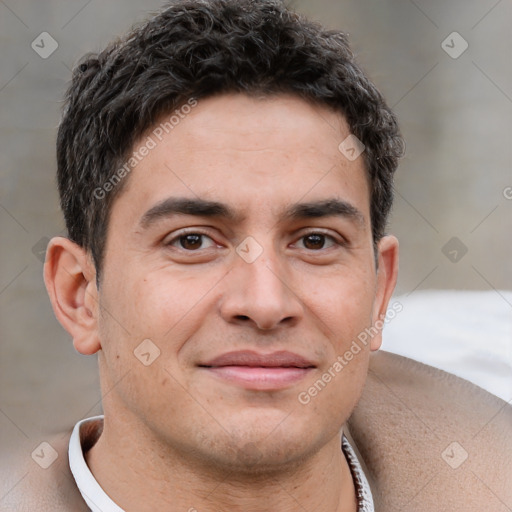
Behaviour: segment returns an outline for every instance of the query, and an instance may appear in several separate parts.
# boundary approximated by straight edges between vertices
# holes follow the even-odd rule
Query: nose
[[[290,326],[296,325],[303,314],[303,306],[298,294],[299,290],[294,289],[294,285],[290,277],[290,273],[285,271],[278,263],[277,258],[268,251],[264,251],[262,255],[253,262],[249,263],[238,257],[231,272],[229,272],[227,285],[221,301],[221,314],[225,321],[242,325],[251,325],[260,330],[271,330],[285,325]]]

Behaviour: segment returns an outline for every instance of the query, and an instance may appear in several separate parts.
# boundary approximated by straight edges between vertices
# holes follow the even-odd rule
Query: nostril
[[[245,315],[237,315],[236,318],[242,320],[249,320],[249,317]]]

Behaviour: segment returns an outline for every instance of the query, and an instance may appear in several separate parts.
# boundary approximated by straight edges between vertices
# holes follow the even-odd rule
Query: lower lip
[[[229,366],[221,367],[210,367],[206,369],[217,377],[240,385],[248,389],[267,390],[275,390],[285,388],[298,382],[303,379],[314,368],[278,367],[273,368],[267,367]]]

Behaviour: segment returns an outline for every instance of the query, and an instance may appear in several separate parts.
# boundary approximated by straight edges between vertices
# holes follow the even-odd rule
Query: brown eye
[[[342,245],[342,243],[336,240],[333,236],[319,232],[314,232],[305,235],[301,237],[299,243],[299,247],[309,250],[314,251],[319,251],[323,249],[328,249],[334,246],[338,245]]]
[[[308,249],[316,250],[321,249],[324,247],[325,241],[325,235],[316,234],[312,234],[304,237],[304,246]]]
[[[202,241],[202,235],[198,234],[189,234],[179,237],[180,246],[184,249],[189,250],[195,250],[201,247]]]
[[[165,242],[165,246],[170,246],[175,248],[191,252],[209,248],[215,245],[214,241],[207,235],[202,233],[196,232],[185,233],[179,234],[167,242]]]

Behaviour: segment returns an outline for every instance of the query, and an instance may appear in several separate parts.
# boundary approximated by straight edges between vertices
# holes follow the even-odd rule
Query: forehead
[[[127,186],[114,204],[113,210],[125,209],[122,204],[131,208],[123,214],[134,216],[171,196],[207,199],[230,204],[241,216],[251,210],[278,215],[288,204],[335,198],[354,204],[367,219],[369,215],[369,190],[363,156],[351,161],[340,151],[339,146],[350,134],[348,124],[340,113],[290,95],[256,98],[240,94],[227,94],[198,101],[193,107],[166,114],[133,147],[135,153],[145,153],[130,173]]]

